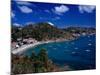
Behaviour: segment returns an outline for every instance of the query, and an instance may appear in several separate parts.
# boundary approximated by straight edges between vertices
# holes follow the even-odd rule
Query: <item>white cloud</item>
[[[63,5],[59,6],[54,7],[54,9],[52,11],[59,15],[60,15],[70,10],[69,9],[67,6]]]
[[[50,24],[52,26],[54,26],[54,24],[50,22],[47,23]]]
[[[16,1],[17,4],[22,5],[33,5],[31,3],[24,1]]]
[[[20,8],[21,12],[26,13],[31,13],[32,11],[32,9],[26,6],[19,6],[19,10]]]
[[[14,18],[15,16],[14,12],[11,12],[11,17]]]
[[[89,5],[80,5],[81,6],[78,6],[80,14],[81,13],[85,13],[83,12],[92,13],[95,8],[95,6]]]
[[[17,23],[13,23],[13,25],[18,27],[21,26],[21,25]]]

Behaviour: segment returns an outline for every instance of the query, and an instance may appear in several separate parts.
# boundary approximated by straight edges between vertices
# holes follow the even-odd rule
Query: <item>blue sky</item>
[[[95,27],[96,22],[95,18],[96,20],[95,16],[96,18],[96,7],[92,5],[76,5],[66,4],[62,4],[46,3],[32,2],[16,1],[12,1],[11,6],[12,4],[11,9],[11,20],[12,24],[17,26],[21,25],[25,25],[29,23],[47,22],[53,23],[55,26],[65,28],[63,27],[74,26],[91,27]]]

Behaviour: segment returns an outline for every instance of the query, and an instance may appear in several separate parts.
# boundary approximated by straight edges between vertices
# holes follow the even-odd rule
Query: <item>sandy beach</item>
[[[38,42],[31,44],[24,45],[16,49],[12,50],[13,55],[14,54],[17,54],[22,52],[28,49],[29,48],[34,47],[41,44],[54,42],[56,41],[40,41],[42,42]]]
[[[32,44],[30,44],[24,45],[18,48],[11,51],[13,54],[17,54],[22,52],[28,49],[29,48],[34,47],[38,45],[47,43],[58,42],[65,41],[69,41],[67,40],[55,40],[57,41],[51,40],[47,40],[49,41],[44,41],[36,42]]]

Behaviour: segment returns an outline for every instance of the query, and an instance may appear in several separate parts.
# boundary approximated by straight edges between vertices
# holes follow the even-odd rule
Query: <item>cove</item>
[[[42,44],[35,47],[30,48],[22,53],[23,55],[27,55],[30,56],[33,50],[34,50],[36,54],[38,54],[41,48],[45,48],[47,51],[49,58],[56,64],[60,66],[64,66],[66,65],[70,66],[73,70],[82,70],[91,69],[95,69],[95,62],[96,58],[95,60],[96,53],[95,55],[96,51],[96,47],[95,49],[96,45],[95,38],[97,36],[93,35],[90,35],[86,36],[82,36],[79,38],[75,40],[69,41],[57,42]]]

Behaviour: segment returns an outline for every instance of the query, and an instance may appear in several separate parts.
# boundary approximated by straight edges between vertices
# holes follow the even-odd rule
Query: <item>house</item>
[[[73,33],[72,35],[76,37],[81,35],[78,33]]]
[[[13,50],[17,48],[19,48],[19,46],[17,42],[12,42],[11,45],[11,49]]]
[[[28,41],[26,42],[30,43],[28,44],[35,43],[38,41],[32,38],[28,38]]]
[[[37,42],[38,41],[32,38],[29,38],[25,39],[27,38],[23,39],[23,43],[25,44],[29,44]]]
[[[23,39],[21,38],[17,38],[17,41],[21,41]]]

